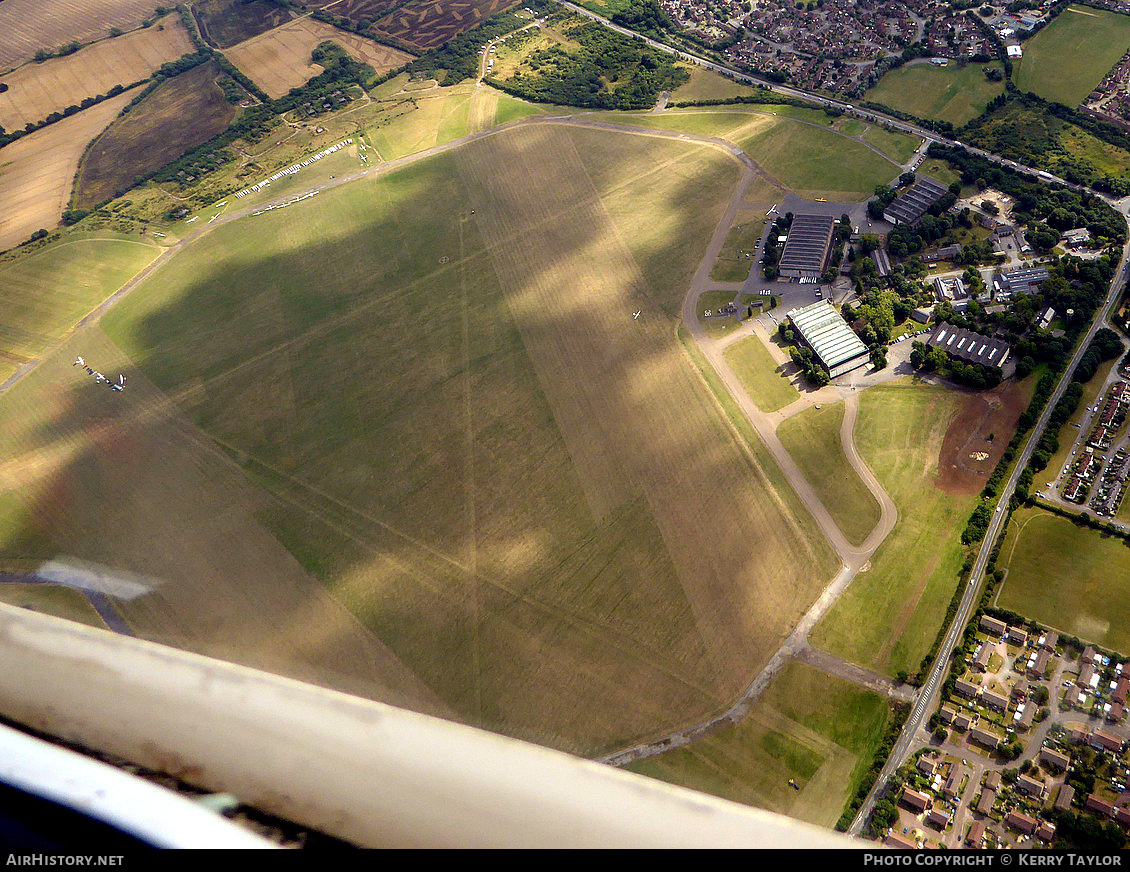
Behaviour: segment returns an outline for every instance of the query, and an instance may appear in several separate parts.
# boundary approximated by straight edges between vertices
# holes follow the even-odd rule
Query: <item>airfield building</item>
[[[795,215],[790,226],[778,268],[780,277],[819,280],[829,264],[834,234],[834,220],[831,216],[811,215]]]
[[[918,177],[915,182],[886,207],[883,218],[893,224],[917,224],[927,213],[948,191],[947,187],[931,179]]]
[[[1050,277],[1046,268],[1042,267],[1018,269],[1000,274],[994,279],[999,299],[1009,299],[1017,294],[1032,294],[1038,291],[1040,285]]]
[[[966,362],[1002,368],[1009,355],[1009,345],[1003,341],[991,339],[971,331],[958,328],[943,322],[937,326],[927,342],[928,347],[941,348],[949,355]]]
[[[821,300],[807,306],[789,311],[786,315],[801,339],[814,353],[833,379],[867,364],[870,358],[867,348],[832,304],[825,300]]]

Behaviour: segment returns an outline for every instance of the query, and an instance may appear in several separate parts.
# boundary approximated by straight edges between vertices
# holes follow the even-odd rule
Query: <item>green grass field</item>
[[[756,263],[754,258],[765,224],[764,215],[751,211],[745,211],[738,215],[710,272],[710,278],[715,281],[744,281]]]
[[[755,93],[753,88],[696,65],[679,64],[690,72],[690,79],[671,93],[671,102],[686,102],[721,99],[728,99]]]
[[[865,98],[923,118],[949,122],[956,126],[961,126],[984,111],[986,105],[1005,89],[1003,81],[994,82],[988,79],[982,70],[983,65],[1001,70],[1000,62],[984,64],[970,63],[961,68],[952,60],[946,67],[938,67],[928,63],[904,65],[885,74],[879,82],[865,94]]]
[[[767,129],[740,136],[735,141],[776,179],[806,199],[821,196],[831,200],[856,201],[871,196],[876,185],[886,183],[899,174],[899,166],[858,143],[831,130],[803,123],[791,118],[781,118]],[[830,154],[836,155],[834,160],[829,159]]]
[[[836,569],[834,557],[761,445],[736,426],[676,341],[677,305],[738,180],[738,165],[715,149],[602,131],[526,126],[266,215],[217,227],[168,263],[106,317],[103,328],[138,369],[255,482],[256,517],[435,697],[468,722],[583,753],[602,752],[717,711],[747,684]]]
[[[856,663],[893,675],[900,670],[915,672],[935,637],[939,624],[956,587],[963,558],[960,534],[977,498],[948,493],[936,486],[942,441],[961,396],[939,387],[900,382],[868,389],[860,396],[860,411],[855,430],[859,451],[900,511],[895,528],[873,556],[870,570],[861,573],[812,633],[813,645]]]
[[[767,412],[777,411],[798,399],[799,393],[785,374],[786,364],[777,365],[759,337],[752,336],[735,342],[724,350],[723,355],[746,391],[761,410]]]
[[[872,195],[875,185],[890,182],[899,172],[899,166],[851,138],[831,129],[832,119],[820,111],[790,106],[760,106],[746,111],[705,109],[672,110],[661,114],[596,113],[594,118],[638,126],[681,131],[729,140],[740,146],[780,184],[807,198],[822,196],[828,199],[860,200]],[[835,154],[835,160],[828,160],[828,154]]]
[[[900,165],[906,164],[922,142],[920,138],[889,130],[879,126],[873,126],[863,134],[862,139],[869,144],[878,149],[891,160]]]
[[[956,181],[960,181],[960,176],[944,161],[927,158],[919,166],[915,173],[939,181],[947,186]]]
[[[628,766],[632,771],[750,805],[757,806],[827,827],[834,825],[877,751],[889,715],[886,701],[876,694],[795,661],[784,668],[743,721],[679,749]],[[788,784],[794,778],[800,786],[799,792]]]
[[[1088,7],[1070,6],[1024,45],[1024,55],[1013,74],[1021,91],[1031,91],[1044,98],[1074,107],[1084,100],[1130,47],[1130,16]]]
[[[1130,652],[1130,575],[1126,570],[1129,553],[1124,541],[1075,524],[1069,520],[1037,508],[1022,507],[1013,513],[998,562],[1008,573],[997,595],[996,604],[1064,632],[1119,652]]]
[[[106,236],[107,238],[85,239],[80,237],[26,255],[13,257],[0,264],[0,334],[0,382],[16,370],[21,363],[36,357],[62,338],[81,318],[161,253],[158,245]]]
[[[789,418],[778,427],[777,434],[848,540],[855,544],[863,542],[879,520],[880,512],[879,504],[844,455],[840,434],[845,409],[842,402],[807,409]]]

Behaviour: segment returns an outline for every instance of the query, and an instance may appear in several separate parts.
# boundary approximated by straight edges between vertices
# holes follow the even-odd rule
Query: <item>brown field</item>
[[[194,46],[178,15],[162,18],[163,31],[155,26],[94,44],[68,56],[26,65],[0,78],[10,89],[0,95],[0,126],[10,131],[41,120],[54,112],[61,112],[70,105],[78,105],[84,98],[106,93],[116,84],[126,86],[147,78],[162,64],[194,51]]]
[[[204,39],[219,48],[228,48],[292,20],[298,15],[294,11],[280,7],[267,0],[198,0],[191,8]]]
[[[0,200],[5,206],[0,212],[0,251],[19,244],[40,228],[53,229],[57,224],[69,201],[75,173],[87,144],[105,128],[134,96],[134,92],[128,91],[22,138],[0,150]]]
[[[150,16],[158,4],[152,0],[4,0],[0,5],[0,70],[7,71],[31,59],[40,48],[52,49],[75,40],[84,43],[107,36],[113,26],[128,31]]]
[[[348,18],[353,21],[370,20],[376,20],[398,4],[399,0],[307,0],[304,5],[308,7],[326,10],[333,15]]]
[[[476,26],[486,18],[498,12],[520,4],[520,0],[412,0],[376,23],[373,30],[382,32],[422,51],[438,47],[458,35]],[[336,13],[337,6],[329,10]]]
[[[84,156],[76,182],[74,200],[75,208],[90,208],[129,188],[135,177],[155,170],[223,131],[236,115],[237,109],[227,101],[214,80],[221,72],[215,62],[208,62],[165,82],[127,114],[116,119],[101,133]]]
[[[963,392],[955,414],[946,431],[939,456],[936,485],[948,493],[966,495],[978,493],[983,487],[1002,456],[1019,418],[1028,404],[1032,390],[1032,378],[1021,384],[1010,380],[990,391]]]
[[[271,97],[277,98],[300,86],[322,71],[322,67],[311,63],[311,54],[319,43],[330,40],[340,45],[354,58],[369,64],[379,73],[399,66],[413,59],[409,54],[336,28],[326,23],[309,18],[303,18],[246,41],[226,51],[227,57]]]

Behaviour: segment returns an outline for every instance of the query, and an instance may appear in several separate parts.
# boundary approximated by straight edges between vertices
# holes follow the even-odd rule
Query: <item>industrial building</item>
[[[1002,368],[1009,355],[1009,346],[1005,342],[988,338],[974,332],[954,327],[947,323],[940,323],[926,343],[931,348],[941,348],[951,356],[967,362]]]
[[[1039,285],[1049,278],[1049,274],[1046,268],[1042,267],[1018,269],[999,274],[994,279],[994,285],[998,298],[1007,299],[1017,294],[1033,294],[1039,289]]]
[[[947,187],[929,178],[918,178],[884,210],[884,219],[893,224],[916,224],[948,191]]]
[[[965,311],[969,305],[969,294],[961,276],[938,276],[934,281],[936,299],[940,302],[949,302],[955,311]]]
[[[815,215],[795,215],[791,223],[778,269],[779,275],[785,278],[794,278],[819,280],[829,264],[834,233],[834,220],[831,216]]]
[[[830,377],[834,378],[868,364],[870,358],[867,348],[832,304],[823,300],[801,308],[790,310],[787,317],[803,341],[815,354],[823,366],[829,371]]]

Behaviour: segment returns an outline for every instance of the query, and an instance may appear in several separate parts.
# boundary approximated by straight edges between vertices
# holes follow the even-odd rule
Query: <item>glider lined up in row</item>
[[[124,389],[124,374],[119,374],[118,382],[112,382],[102,374],[94,370],[86,364],[85,360],[80,355],[72,365],[82,367],[88,374],[94,377],[96,383],[105,383],[110,386],[112,390],[120,392]]]

